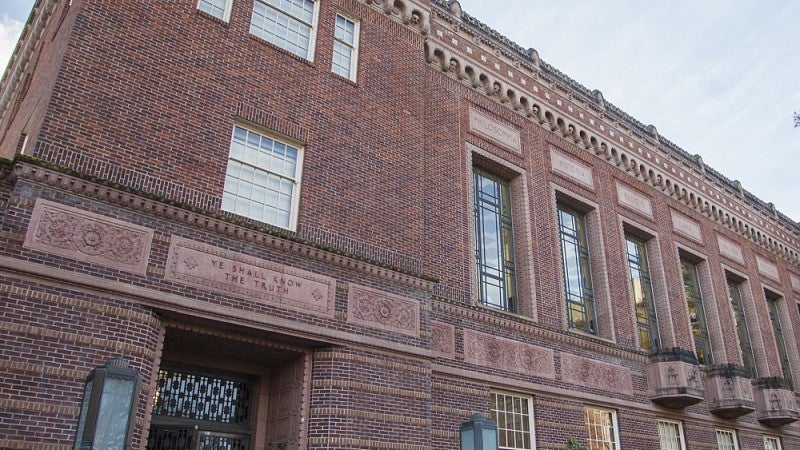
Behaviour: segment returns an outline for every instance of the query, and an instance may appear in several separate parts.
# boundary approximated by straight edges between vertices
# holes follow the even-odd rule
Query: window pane
[[[699,363],[703,365],[710,365],[712,361],[711,355],[710,340],[704,314],[703,304],[696,265],[686,260],[681,259],[681,264],[684,286],[685,295],[687,300],[687,306],[690,318],[693,336],[695,343],[695,352]]]
[[[756,376],[755,367],[755,362],[752,347],[750,342],[748,329],[742,301],[740,285],[729,278],[727,281],[730,302],[734,313],[735,324],[744,367],[748,372],[751,378]]]
[[[780,297],[769,293],[765,291],[773,334],[778,351],[778,355],[780,359],[780,365],[784,379],[793,387],[793,380],[789,360],[778,310],[778,304]]]
[[[672,421],[663,420],[659,420],[658,423],[660,450],[683,450],[682,427],[681,423]]]
[[[228,4],[226,3],[230,0],[199,0],[197,7],[198,9],[207,13],[213,16],[223,20],[227,20],[226,13]]]
[[[332,71],[341,76],[353,80],[355,79],[355,74],[351,72],[355,69],[356,47],[356,39],[357,27],[355,22],[337,13],[335,27],[333,52]]]
[[[253,13],[251,20],[250,33],[292,53],[302,58],[309,59],[310,55],[310,39],[314,18],[314,2],[310,0],[254,0]]]
[[[510,202],[507,183],[493,176],[477,170],[474,173],[474,203],[476,242],[476,255],[480,301],[487,305],[510,311],[516,311],[514,259],[513,250],[513,233],[511,221]]]
[[[297,200],[295,191],[296,183],[296,168],[300,153],[299,149],[291,145],[237,126],[234,130],[231,146],[231,151],[226,172],[222,209],[240,214],[250,218],[286,228],[290,228],[293,206]],[[287,160],[290,176],[285,175]]]
[[[779,438],[776,437],[766,436],[764,438],[764,449],[767,450],[780,450],[782,449]]]
[[[569,327],[591,333],[596,334],[597,330],[594,324],[595,313],[588,248],[585,232],[585,217],[580,213],[559,205],[558,207],[559,233],[561,245],[562,266]]]
[[[533,449],[532,426],[533,418],[530,407],[531,397],[507,393],[492,393],[492,409],[490,415],[492,420],[496,421],[498,428],[498,443],[500,449]]]
[[[645,242],[630,236],[626,236],[626,246],[630,280],[631,293],[635,308],[637,324],[639,330],[640,348],[644,350],[650,350],[658,346],[657,337],[658,332],[655,308]]]
[[[615,411],[591,407],[585,407],[585,423],[587,434],[587,447],[591,449],[617,450],[617,434],[615,416]]]
[[[716,430],[717,442],[719,450],[738,450],[738,445],[736,441],[735,432],[730,430]]]

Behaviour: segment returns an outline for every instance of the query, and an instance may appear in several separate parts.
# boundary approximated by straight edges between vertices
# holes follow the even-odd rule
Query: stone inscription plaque
[[[366,287],[350,284],[348,296],[348,322],[400,333],[415,337],[419,337],[419,303],[413,300]]]
[[[334,316],[335,279],[299,269],[262,260],[254,257],[205,244],[173,236],[168,257],[165,279],[225,294],[230,294],[300,311],[330,317]]]
[[[594,189],[592,172],[592,168],[556,150],[551,150],[551,164],[553,171],[569,178],[591,189]]]
[[[582,386],[612,392],[628,395],[633,395],[633,389],[630,369],[623,367],[609,364],[574,355],[562,353],[561,357],[562,377],[563,381]]]
[[[798,276],[794,274],[790,274],[791,283],[792,287],[795,291],[800,291],[800,276]]]
[[[653,215],[651,202],[649,198],[631,189],[624,185],[617,183],[618,203],[629,208],[652,219]]]
[[[701,243],[703,242],[701,230],[698,223],[679,213],[672,211],[671,215],[674,231],[683,235],[691,239]]]
[[[764,259],[757,255],[756,260],[758,269],[761,274],[771,278],[775,280],[779,280],[779,275],[777,266],[775,264]]]
[[[486,115],[472,108],[469,115],[470,131],[480,135],[510,150],[521,153],[521,141],[520,134],[518,130]]]
[[[734,242],[722,236],[718,236],[718,242],[720,254],[740,263],[744,263],[744,260],[742,250],[740,246]]]
[[[45,252],[111,268],[143,275],[146,271],[153,235],[153,230],[126,222],[42,199],[37,199],[23,245],[26,248]]]
[[[555,379],[554,353],[550,350],[540,347],[469,330],[464,330],[464,350],[466,362],[489,367],[551,379]]]

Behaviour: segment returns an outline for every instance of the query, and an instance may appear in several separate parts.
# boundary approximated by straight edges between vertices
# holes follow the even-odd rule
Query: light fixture
[[[74,446],[74,450],[111,449],[130,449],[141,376],[136,370],[132,369],[124,358],[111,358],[105,365],[93,369],[86,378],[84,394]]]
[[[489,420],[481,413],[475,413],[470,420],[462,423],[460,430],[460,450],[498,450],[497,435],[497,426],[493,421]]]

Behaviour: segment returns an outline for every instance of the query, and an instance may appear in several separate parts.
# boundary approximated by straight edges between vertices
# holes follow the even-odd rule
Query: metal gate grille
[[[249,450],[250,446],[250,440],[249,436],[230,433],[222,433],[189,429],[178,429],[170,428],[152,427],[149,435],[147,449],[150,450]]]

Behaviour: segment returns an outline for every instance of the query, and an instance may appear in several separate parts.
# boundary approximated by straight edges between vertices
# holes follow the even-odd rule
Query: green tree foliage
[[[585,446],[578,444],[578,443],[575,438],[571,437],[567,440],[567,442],[565,450],[589,450]]]

